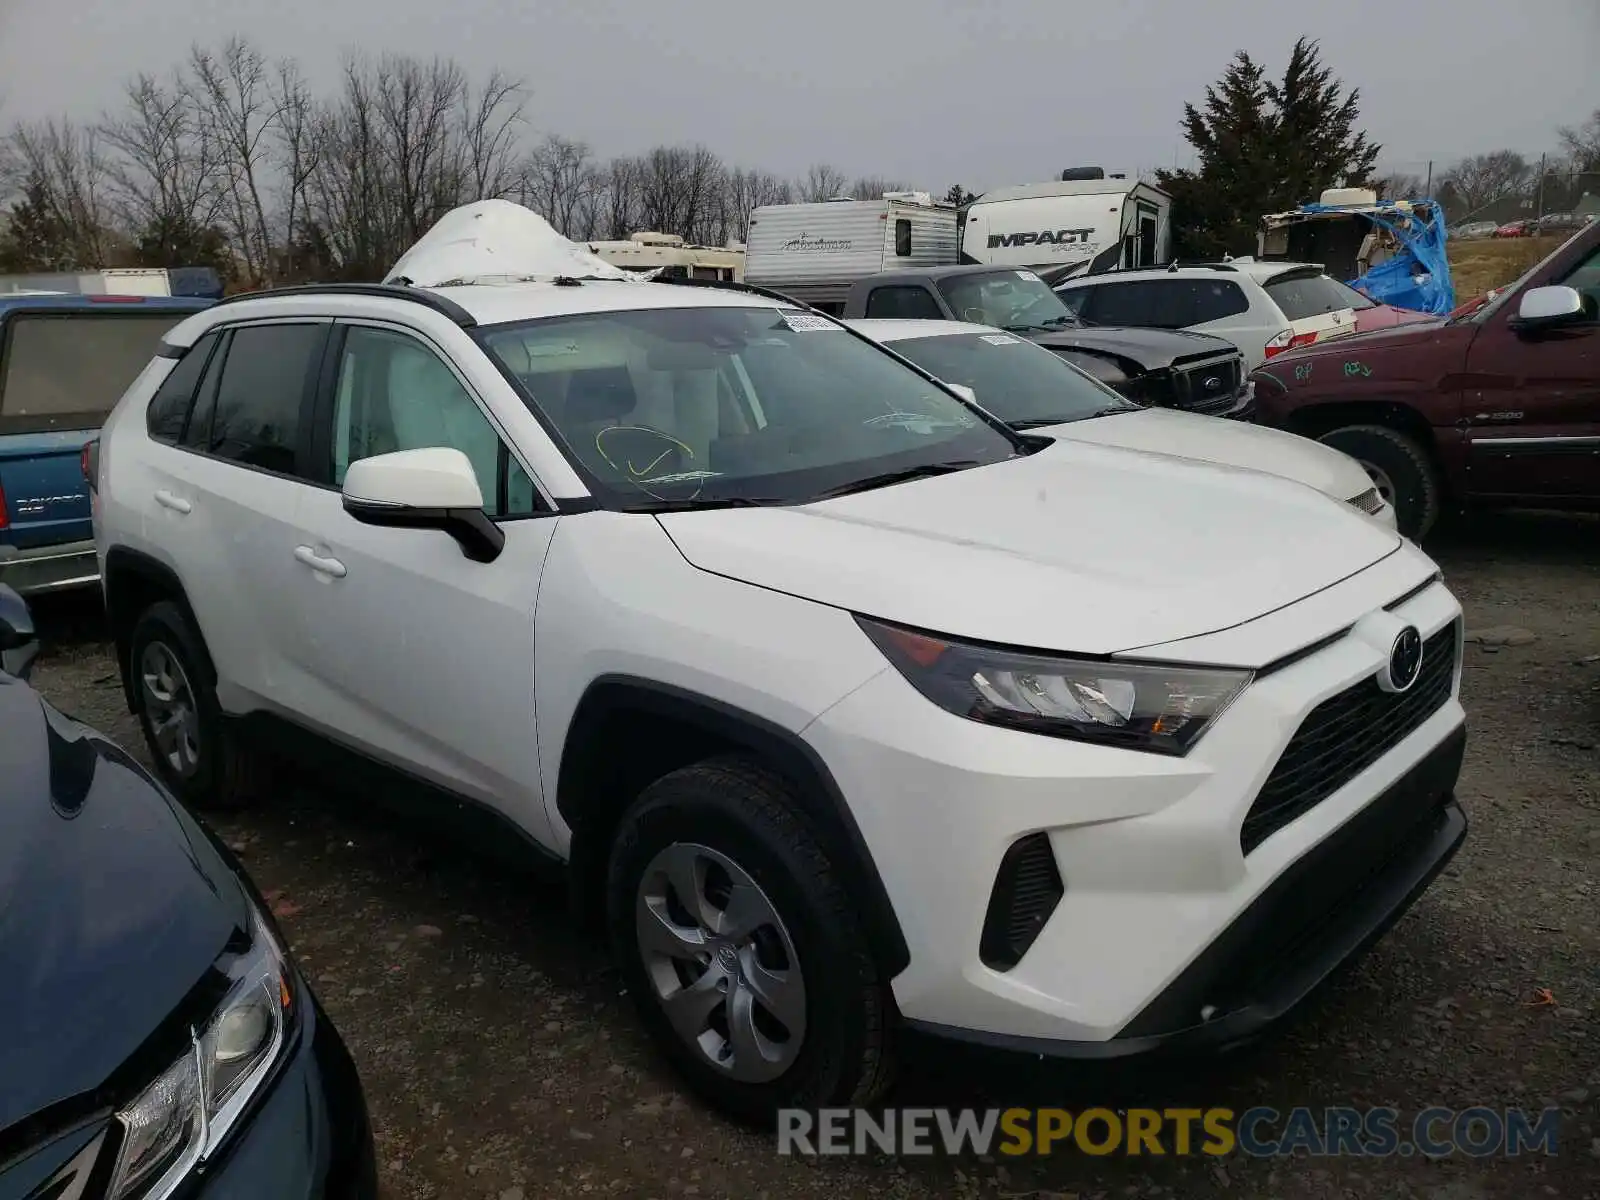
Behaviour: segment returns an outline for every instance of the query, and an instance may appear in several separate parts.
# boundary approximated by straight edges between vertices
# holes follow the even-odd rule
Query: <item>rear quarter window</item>
[[[1349,287],[1325,275],[1297,275],[1270,279],[1263,287],[1288,320],[1295,321],[1348,309],[1371,308],[1372,303]]]
[[[188,315],[176,312],[14,312],[6,321],[0,347],[0,433],[97,428],[152,358],[164,334]]]

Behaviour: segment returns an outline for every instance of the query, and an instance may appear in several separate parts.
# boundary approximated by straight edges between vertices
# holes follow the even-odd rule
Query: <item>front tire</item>
[[[134,625],[129,642],[129,662],[136,713],[158,775],[183,802],[198,809],[234,810],[248,801],[247,770],[251,762],[228,725],[217,701],[203,644],[181,607],[163,600],[145,610]]]
[[[867,1105],[882,1095],[892,1081],[891,997],[871,954],[854,903],[789,783],[751,761],[726,756],[674,771],[649,786],[624,818],[611,851],[607,881],[608,926],[614,953],[647,1032],[696,1093],[722,1112],[740,1121],[770,1127],[778,1109]]]
[[[1356,459],[1366,471],[1373,484],[1395,511],[1399,533],[1418,541],[1431,530],[1439,517],[1441,501],[1441,485],[1437,470],[1427,449],[1412,437],[1386,426],[1353,426],[1332,430],[1318,440]]]

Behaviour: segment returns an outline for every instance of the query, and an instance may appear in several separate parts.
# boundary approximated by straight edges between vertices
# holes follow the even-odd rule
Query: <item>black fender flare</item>
[[[134,609],[129,592],[144,595],[154,592],[178,605],[185,613],[199,638],[210,683],[216,683],[216,671],[202,632],[181,580],[171,567],[147,554],[124,546],[113,546],[106,553],[103,575],[104,599],[108,622],[111,628],[126,700],[130,712],[134,710],[131,664],[128,660],[129,636],[143,606]],[[137,580],[143,587],[133,589],[127,585]]]
[[[717,741],[746,750],[774,766],[796,785],[809,813],[829,842],[859,899],[868,941],[887,978],[893,978],[910,963],[909,949],[886,888],[851,810],[830,770],[815,749],[797,734],[748,711],[676,686],[629,675],[607,674],[592,680],[577,706],[565,737],[557,785],[557,810],[573,833],[570,859],[575,887],[603,859],[621,809],[587,809],[583,781],[596,756],[607,753],[596,733],[618,711],[657,716],[696,728]]]

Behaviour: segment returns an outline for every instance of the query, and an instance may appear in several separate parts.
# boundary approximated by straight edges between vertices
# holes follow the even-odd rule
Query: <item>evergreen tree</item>
[[[1218,83],[1208,88],[1202,109],[1186,103],[1182,127],[1199,160],[1197,170],[1157,171],[1157,183],[1174,197],[1175,252],[1185,258],[1254,253],[1259,216],[1315,199],[1325,187],[1369,184],[1379,149],[1359,128],[1359,89],[1348,90],[1321,62],[1318,43],[1303,37],[1296,42],[1281,80],[1273,80],[1244,50],[1237,53]]]
[[[32,176],[24,182],[21,195],[8,214],[4,231],[0,238],[0,270],[11,273],[68,271],[80,266],[75,260],[75,247],[71,228],[60,216],[52,203],[47,186],[42,179]]]

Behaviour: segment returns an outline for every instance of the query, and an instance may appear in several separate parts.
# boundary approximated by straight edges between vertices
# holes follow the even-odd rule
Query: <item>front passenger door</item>
[[[472,392],[439,351],[409,331],[377,324],[342,323],[336,328],[333,359],[318,406],[318,454],[326,473],[321,487],[309,490],[297,514],[301,538],[287,572],[293,580],[294,609],[302,626],[301,665],[316,687],[300,704],[302,715],[359,750],[435,785],[498,809],[537,839],[549,836],[534,736],[533,619],[542,565],[557,519]],[[432,446],[460,449],[474,466],[488,513],[506,533],[504,549],[493,563],[471,562],[448,534],[435,530],[387,528],[360,523],[343,511],[340,486],[349,463],[370,455]]]

